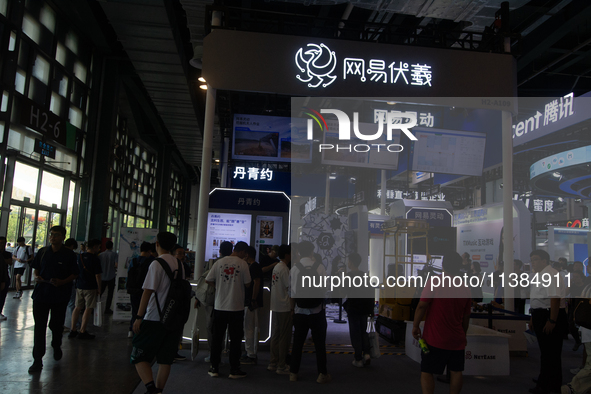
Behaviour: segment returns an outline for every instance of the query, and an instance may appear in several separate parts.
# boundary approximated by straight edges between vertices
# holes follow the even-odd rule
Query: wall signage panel
[[[290,201],[286,194],[282,192],[266,192],[250,190],[230,189],[217,188],[210,193],[209,202],[209,206],[210,210],[214,209],[231,210],[265,211],[286,212],[290,212]]]
[[[215,29],[204,39],[203,75],[212,87],[220,89],[308,96],[333,96],[384,97],[395,96],[432,97],[515,97],[515,63],[511,55],[483,53],[444,49],[381,44],[331,39],[324,39]]]
[[[33,101],[25,98],[19,98],[21,117],[20,121],[22,125],[30,128],[42,134],[47,138],[57,142],[64,146],[67,146],[66,120],[43,108]]]
[[[35,139],[34,152],[41,154],[43,156],[55,159],[55,154],[56,150],[55,146],[46,143],[39,139]]]

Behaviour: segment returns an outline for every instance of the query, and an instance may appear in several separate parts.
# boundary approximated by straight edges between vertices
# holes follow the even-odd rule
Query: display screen
[[[255,239],[255,247],[257,251],[256,261],[260,261],[259,258],[262,248],[262,253],[266,254],[266,249],[275,245],[281,245],[282,241],[282,224],[283,218],[278,216],[256,216]]]
[[[418,140],[413,143],[413,152],[412,171],[419,171],[459,175],[478,176],[482,175],[485,151],[486,133],[431,129],[423,129],[413,128],[412,132]]]
[[[312,159],[311,142],[307,140],[307,124],[306,119],[285,117],[235,114],[234,117],[232,159],[281,162],[294,162],[309,163]]]
[[[208,215],[206,246],[206,260],[211,259],[216,259],[221,257],[219,252],[220,244],[225,241],[229,241],[234,245],[240,241],[250,244],[251,220],[251,215],[247,214],[219,213],[211,212]]]

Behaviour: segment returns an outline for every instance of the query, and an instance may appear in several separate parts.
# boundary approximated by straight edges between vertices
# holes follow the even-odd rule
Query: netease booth
[[[516,111],[515,90],[515,60],[509,55],[370,43],[224,30],[213,29],[204,39],[203,77],[209,82],[208,105],[214,105],[215,89],[301,96],[297,100],[292,98],[291,121],[270,117],[254,119],[250,114],[235,114],[232,156],[235,160],[255,160],[290,161],[292,173],[291,195],[311,199],[324,195],[325,213],[315,212],[301,220],[302,237],[306,239],[329,233],[334,238],[330,245],[343,245],[335,250],[315,242],[328,271],[353,247],[365,254],[377,240],[368,237],[388,216],[370,217],[364,204],[370,201],[353,187],[355,206],[349,208],[348,218],[335,216],[330,208],[333,173],[329,168],[360,168],[366,171],[385,170],[391,178],[418,171],[445,173],[443,177],[436,174],[429,182],[443,184],[461,176],[481,176],[483,167],[499,163],[501,131],[510,131],[507,114]],[[289,227],[289,217],[272,212],[249,213],[235,201],[213,208],[211,198],[206,246],[207,258],[214,258],[221,239],[257,241],[255,234],[261,231],[260,222],[279,217],[285,232]],[[459,123],[452,112],[454,107],[470,109],[473,118],[486,112],[495,112],[495,119],[479,126],[474,118]],[[409,143],[411,134],[397,118],[408,118],[417,125],[415,144]],[[405,209],[404,215],[431,214],[429,207],[416,204]],[[368,255],[369,272],[377,271],[379,264],[384,275],[383,259]],[[398,105],[396,109],[414,105],[416,109],[403,109],[407,115],[393,114],[384,107],[385,103]],[[349,112],[341,107],[341,103],[326,97],[350,98]],[[340,122],[346,115],[353,126],[347,135]],[[227,229],[215,228],[215,223],[225,223],[226,219],[237,221]],[[498,334],[491,330],[478,328],[477,336]],[[375,107],[385,113],[374,118],[372,103],[381,103]],[[354,115],[361,107],[371,110],[371,115]],[[364,175],[360,178],[351,177],[352,183],[367,184]],[[317,183],[322,168],[327,172],[324,182]],[[357,104],[354,97],[369,97]],[[450,219],[445,225],[449,230],[453,224]],[[339,143],[351,146],[339,150]],[[454,155],[448,153],[451,148],[458,150]],[[496,362],[505,362],[505,357],[499,357]],[[382,193],[386,193],[386,185],[382,183]]]
[[[222,242],[227,241],[233,244],[242,241],[254,246],[257,251],[256,261],[259,261],[260,253],[265,253],[266,246],[280,245],[289,242],[289,228],[291,205],[291,200],[285,193],[254,190],[230,189],[216,188],[210,194],[206,246],[206,260],[220,258],[219,247]],[[263,296],[263,304],[258,313],[258,330],[260,342],[266,342],[270,336],[270,288],[265,284]],[[201,340],[206,340],[206,317],[204,311],[199,313],[197,309],[193,309],[189,321],[193,322],[196,314],[198,319],[197,326],[200,330]],[[191,334],[192,325],[186,324],[184,334],[188,339]]]

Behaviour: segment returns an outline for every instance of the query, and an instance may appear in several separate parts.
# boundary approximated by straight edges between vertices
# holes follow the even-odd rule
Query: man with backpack
[[[245,287],[251,286],[251,278],[248,265],[244,259],[247,253],[248,245],[244,242],[237,242],[232,254],[217,261],[212,268],[206,278],[207,283],[216,288],[214,307],[213,341],[211,352],[211,367],[208,372],[210,376],[215,377],[219,376],[219,365],[221,361],[222,345],[226,329],[228,329],[230,338],[230,365],[231,369],[229,377],[235,379],[246,377],[246,373],[240,370],[240,357],[243,334]]]
[[[302,355],[303,348],[309,329],[311,331],[315,349],[318,375],[317,382],[323,384],[331,381],[333,377],[327,372],[326,341],[327,325],[324,304],[325,286],[315,287],[314,284],[319,284],[326,275],[326,271],[322,261],[314,261],[314,245],[308,241],[304,241],[299,244],[300,261],[292,266],[291,273],[292,305],[294,328],[294,340],[290,368],[290,381],[297,381]]]
[[[129,328],[128,338],[133,338],[133,326],[139,307],[143,291],[142,287],[148,271],[150,264],[154,259],[151,252],[154,245],[148,242],[143,242],[140,247],[140,256],[133,258],[129,265],[126,286],[127,292],[130,296],[130,300],[132,308],[132,315]]]
[[[22,297],[21,283],[21,279],[26,269],[28,263],[29,263],[33,260],[34,256],[30,247],[25,244],[25,237],[17,237],[17,248],[15,248],[12,257],[14,264],[14,272],[15,276],[16,292],[13,298],[17,299]]]
[[[170,252],[176,244],[177,239],[175,235],[169,232],[160,232],[157,236],[156,247],[159,257],[150,264],[143,286],[143,291],[140,304],[133,327],[135,335],[133,339],[133,347],[130,360],[135,366],[139,376],[146,387],[148,393],[162,393],[167,380],[176,354],[180,332],[188,317],[190,305],[191,292],[190,285],[186,278],[183,267]],[[154,383],[151,363],[155,357],[159,366],[156,380]]]

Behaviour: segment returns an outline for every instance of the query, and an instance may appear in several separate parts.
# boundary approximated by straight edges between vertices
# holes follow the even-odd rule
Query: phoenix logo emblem
[[[296,65],[303,75],[296,75],[297,79],[302,82],[307,83],[309,88],[316,88],[320,86],[326,87],[333,83],[337,77],[333,73],[337,64],[337,59],[334,51],[331,51],[325,44],[321,43],[320,45],[314,44],[309,44],[305,47],[300,48],[296,53],[295,60]]]

